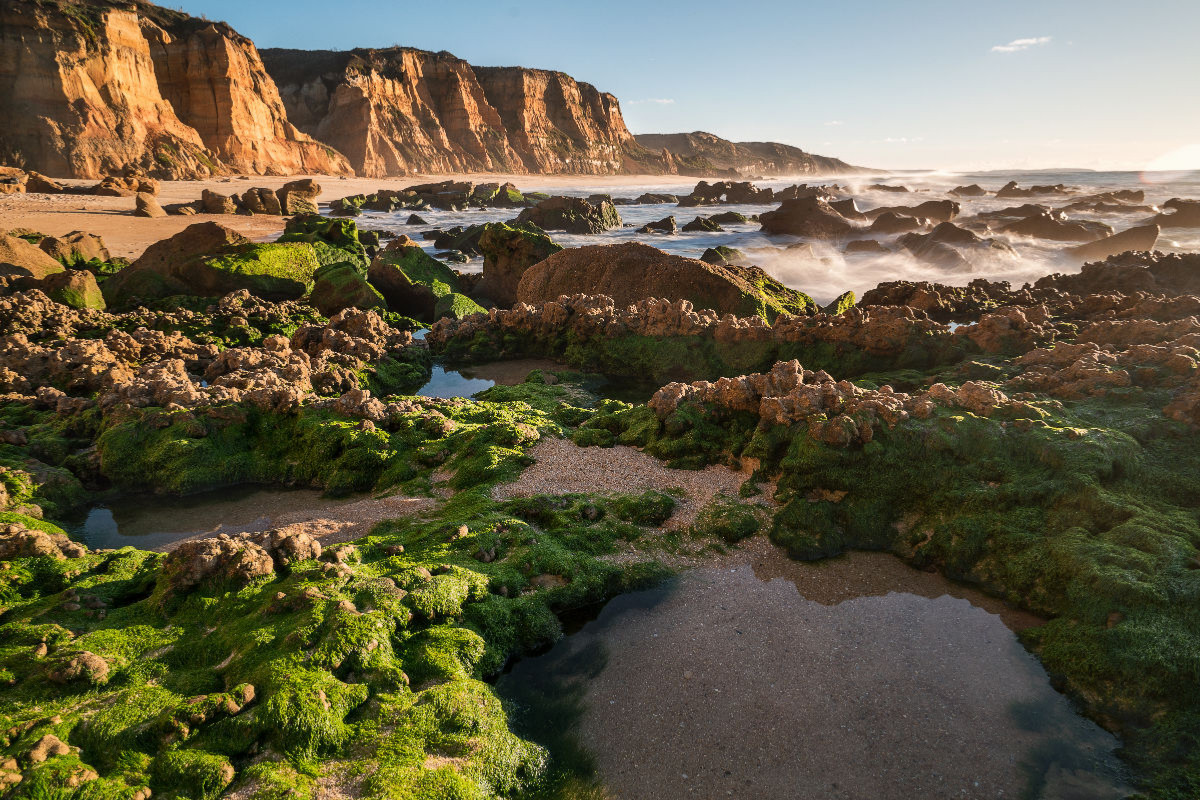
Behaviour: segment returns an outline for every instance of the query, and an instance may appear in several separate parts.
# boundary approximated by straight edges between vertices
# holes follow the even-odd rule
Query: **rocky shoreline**
[[[0,255],[0,794],[105,798],[531,796],[556,789],[555,753],[516,736],[489,681],[510,659],[544,648],[562,635],[562,616],[763,537],[802,561],[873,549],[977,587],[1047,621],[1021,631],[1022,641],[1087,714],[1124,739],[1126,759],[1148,797],[1184,797],[1199,782],[1197,664],[1200,522],[1200,256],[1141,250],[1123,252],[1026,284],[884,281],[857,300],[848,292],[824,307],[728,253],[698,261],[637,243],[562,248],[558,232],[595,236],[621,225],[622,198],[542,196],[505,183],[451,182],[348,195],[320,216],[316,182],[299,182],[283,194],[264,187],[194,198],[209,214],[126,261],[91,234],[49,237],[28,228],[4,234]],[[135,549],[91,550],[66,535],[69,521],[96,500],[149,491],[177,495],[246,483],[415,499],[411,512],[380,516],[366,536],[321,538],[321,526],[285,525],[186,541],[165,554]],[[936,259],[996,248],[981,218],[963,220],[956,200],[861,211],[841,187],[794,186],[769,195],[781,207],[760,217],[817,241],[854,242],[885,218],[897,245]],[[435,365],[532,358],[569,364],[462,399],[417,396]],[[371,204],[406,213],[483,204],[512,219],[437,231],[439,259],[401,231],[360,228]],[[595,376],[651,379],[659,389],[643,404],[600,398],[589,389]],[[750,183],[720,182],[672,199],[682,207],[722,205],[764,195]],[[279,218],[276,239],[252,241],[227,225],[248,213]],[[455,251],[483,259],[482,274],[456,270]],[[1153,224],[1180,223],[1192,207],[1182,199]],[[1011,196],[1057,196],[1067,189],[1002,187]],[[1136,205],[1136,196],[1093,201]]]

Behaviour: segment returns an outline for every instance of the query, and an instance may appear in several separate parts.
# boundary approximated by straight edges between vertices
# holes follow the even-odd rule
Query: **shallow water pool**
[[[499,692],[518,709],[518,730],[532,739],[556,743],[555,752],[574,753],[573,764],[594,767],[595,777],[612,798],[1051,798],[1119,798],[1127,795],[1114,737],[1077,714],[1012,631],[1040,621],[881,554],[855,554],[820,565],[800,565],[777,553],[760,553],[747,563],[690,571],[667,587],[617,597],[592,621],[541,656],[520,661],[497,684]]]

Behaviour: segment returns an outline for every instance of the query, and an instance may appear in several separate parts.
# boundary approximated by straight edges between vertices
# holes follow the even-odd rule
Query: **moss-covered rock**
[[[95,276],[91,271],[72,269],[50,275],[38,282],[38,287],[51,299],[68,307],[81,310],[86,309],[105,310],[106,304]]]
[[[337,262],[320,267],[314,274],[314,282],[310,297],[311,304],[323,315],[330,316],[345,308],[376,309],[384,312],[388,307],[382,295],[374,288],[368,282],[353,264],[348,262]]]
[[[428,322],[440,318],[439,307],[440,301],[459,292],[458,276],[443,263],[430,256],[420,247],[414,244],[402,244],[384,249],[372,261],[368,275],[370,282],[386,298],[390,310]],[[454,300],[442,306],[442,311],[448,311]]]
[[[512,306],[517,300],[517,287],[524,272],[531,266],[563,249],[541,230],[498,223],[484,225],[477,244],[484,257],[483,276],[473,292],[478,296],[486,298],[497,305]]]
[[[331,219],[312,214],[293,216],[286,224],[284,232],[277,241],[282,243],[291,242],[305,242],[313,246],[319,263],[323,266],[339,263],[349,263],[364,274],[370,262],[365,248],[360,239],[360,233],[355,223],[348,219]]]
[[[621,218],[615,206],[610,200],[602,200],[594,204],[583,198],[562,196],[553,196],[540,201],[534,206],[524,209],[515,220],[516,224],[531,223],[544,230],[558,230],[576,234],[598,234],[621,226]]]

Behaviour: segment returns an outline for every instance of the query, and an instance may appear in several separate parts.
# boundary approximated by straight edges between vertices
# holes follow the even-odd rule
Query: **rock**
[[[759,217],[764,232],[770,234],[785,234],[813,238],[834,238],[847,235],[855,230],[855,226],[831,208],[826,201],[815,197],[807,197],[784,201],[777,210],[765,213]]]
[[[105,281],[102,287],[106,301],[112,306],[120,306],[139,298],[159,298],[177,294],[217,297],[242,289],[265,299],[300,298],[310,289],[318,262],[313,246],[306,243],[251,243],[235,231],[211,221],[193,224],[176,235],[149,246],[140,258]]]
[[[678,203],[680,207],[690,207],[719,204],[763,204],[772,202],[776,199],[774,191],[770,188],[759,188],[749,182],[723,181],[711,184],[700,180],[689,195],[679,198]]]
[[[527,270],[518,285],[517,298],[519,302],[533,304],[556,300],[563,295],[604,294],[623,306],[650,297],[691,301],[696,307],[743,315],[760,314],[771,320],[780,313],[804,313],[814,305],[807,296],[784,287],[756,268],[714,265],[701,261],[670,254],[638,242],[620,244],[587,246],[556,253]]]
[[[914,206],[897,206],[876,208],[864,213],[869,217],[876,218],[888,212],[904,216],[930,220],[934,222],[947,222],[955,218],[961,210],[961,206],[957,201],[947,200],[930,200]]]
[[[27,174],[26,187],[26,193],[62,194],[65,191],[63,185],[37,172],[30,172]]]
[[[278,216],[283,213],[279,197],[274,190],[267,188],[252,188],[245,191],[240,198],[240,206],[254,214]]]
[[[27,754],[28,761],[33,764],[41,763],[52,757],[68,755],[72,752],[70,747],[52,734],[46,734],[37,741]]]
[[[135,207],[134,216],[153,218],[163,217],[167,215],[166,211],[161,207],[153,195],[143,192],[139,192],[135,198]]]
[[[52,683],[65,684],[78,682],[94,685],[102,684],[107,682],[110,669],[108,662],[102,657],[87,651],[83,651],[66,658],[61,658],[52,663],[47,672],[47,677]]]
[[[732,211],[725,211],[710,216],[706,219],[718,225],[733,224],[743,224],[752,221],[748,217],[738,212]]]
[[[888,185],[876,183],[866,187],[866,190],[871,191],[875,191],[899,193],[906,193],[910,191],[908,188],[902,185]]]
[[[685,232],[720,232],[724,230],[721,225],[709,218],[698,216],[691,221],[685,224],[682,229]],[[672,222],[674,221],[674,217],[668,217]]]
[[[521,278],[528,268],[563,249],[545,234],[507,225],[503,223],[490,223],[485,225],[477,243],[484,256],[483,276],[472,292],[476,297],[485,298],[500,306],[512,306],[517,300],[517,288]]]
[[[339,262],[319,267],[314,274],[314,282],[309,301],[322,315],[329,317],[346,308],[387,310],[387,303],[383,297],[358,271],[351,263]]]
[[[903,233],[924,228],[924,221],[910,216],[905,216],[889,211],[877,216],[868,229],[872,232],[890,234]]]
[[[38,244],[39,248],[60,262],[68,266],[76,266],[89,261],[107,261],[111,259],[111,254],[100,237],[80,231],[75,231],[60,237],[44,237]]]
[[[719,266],[736,265],[743,265],[749,262],[743,252],[735,248],[722,245],[714,248],[707,248],[699,260]]]
[[[980,197],[988,194],[985,190],[977,184],[961,185],[950,190],[949,194],[960,197]]]
[[[614,205],[606,200],[594,205],[581,198],[574,197],[554,196],[540,202],[535,206],[523,210],[516,219],[516,223],[532,223],[544,230],[560,230],[575,234],[598,234],[621,226],[621,219]]]
[[[830,208],[837,212],[847,219],[852,220],[862,220],[866,218],[862,211],[858,208],[856,201],[852,198],[835,201],[829,201]]]
[[[847,291],[838,296],[827,305],[821,308],[821,311],[826,314],[833,315],[843,314],[855,305],[855,295],[853,291]]]
[[[876,240],[872,239],[862,239],[848,242],[843,250],[847,254],[880,254],[892,252],[891,250]]]
[[[4,234],[0,238],[0,276],[21,277],[31,277],[39,280],[51,274],[64,271],[63,265],[38,247],[21,238]]]
[[[201,213],[226,215],[237,213],[239,207],[236,198],[215,192],[204,188],[200,201]]]
[[[411,214],[408,218],[406,222],[407,225],[427,225],[430,224],[423,219],[423,218],[416,214]]]
[[[257,579],[269,576],[293,563],[319,558],[322,551],[321,543],[305,532],[286,533],[277,529],[264,532],[220,536],[183,542],[164,559],[158,585],[169,594],[186,593],[197,588],[242,587]]]
[[[194,201],[186,203],[169,204],[163,207],[168,215],[192,216],[200,213],[200,201]]]
[[[655,233],[675,234],[679,230],[674,216],[668,216],[666,218],[648,223],[639,230],[639,232],[648,234]]]
[[[438,303],[442,298],[459,292],[459,281],[453,270],[432,257],[405,236],[392,241],[373,259],[368,272],[368,280],[384,297],[390,310],[429,322],[437,319]]]
[[[1170,210],[1158,214],[1151,221],[1163,228],[1174,228],[1178,227],[1193,228],[1200,227],[1200,200],[1173,198],[1163,203],[1163,208]]]
[[[943,222],[927,234],[908,233],[900,237],[898,242],[917,258],[938,267],[950,270],[963,270],[968,269],[972,266],[961,251],[1012,254],[1011,248],[1004,244],[991,239],[985,239],[970,231],[948,222]]]
[[[1018,186],[1017,181],[1011,181],[995,193],[997,198],[1013,198],[1028,197],[1037,195],[1054,194],[1064,195],[1069,193],[1063,184],[1052,185],[1033,186],[1028,189],[1024,189]]]
[[[38,282],[38,287],[49,297],[56,302],[77,310],[89,309],[104,310],[106,305],[103,295],[94,275],[90,271],[72,269],[50,275]]]
[[[1062,214],[1046,213],[1031,215],[1002,227],[1003,232],[1057,241],[1076,241],[1089,242],[1112,235],[1112,228],[1104,223],[1087,221],[1067,221]]]
[[[88,551],[86,547],[69,539],[65,534],[29,529],[18,523],[10,523],[0,527],[0,561],[9,561],[20,558],[48,557],[57,560],[83,557]]]
[[[655,193],[644,193],[638,197],[632,202],[635,204],[675,204],[679,202],[679,198],[676,195]]]
[[[1160,232],[1158,225],[1149,224],[1134,227],[1098,240],[1067,249],[1066,252],[1080,261],[1102,260],[1127,251],[1148,251],[1153,249]]]
[[[308,214],[319,214],[316,201],[321,192],[321,186],[308,178],[286,183],[277,193],[283,215]]]

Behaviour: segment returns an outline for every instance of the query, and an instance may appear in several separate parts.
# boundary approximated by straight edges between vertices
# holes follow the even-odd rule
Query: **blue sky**
[[[519,65],[561,70],[615,94],[634,133],[706,130],[735,140],[775,140],[870,167],[951,169],[1073,167],[1102,168],[1200,168],[1200,47],[1200,0],[1085,1],[880,0],[805,2],[750,0],[574,3],[561,0],[443,0],[434,3],[375,0],[167,0],[167,5],[227,22],[261,46],[321,49],[400,45],[449,51],[477,65]]]

